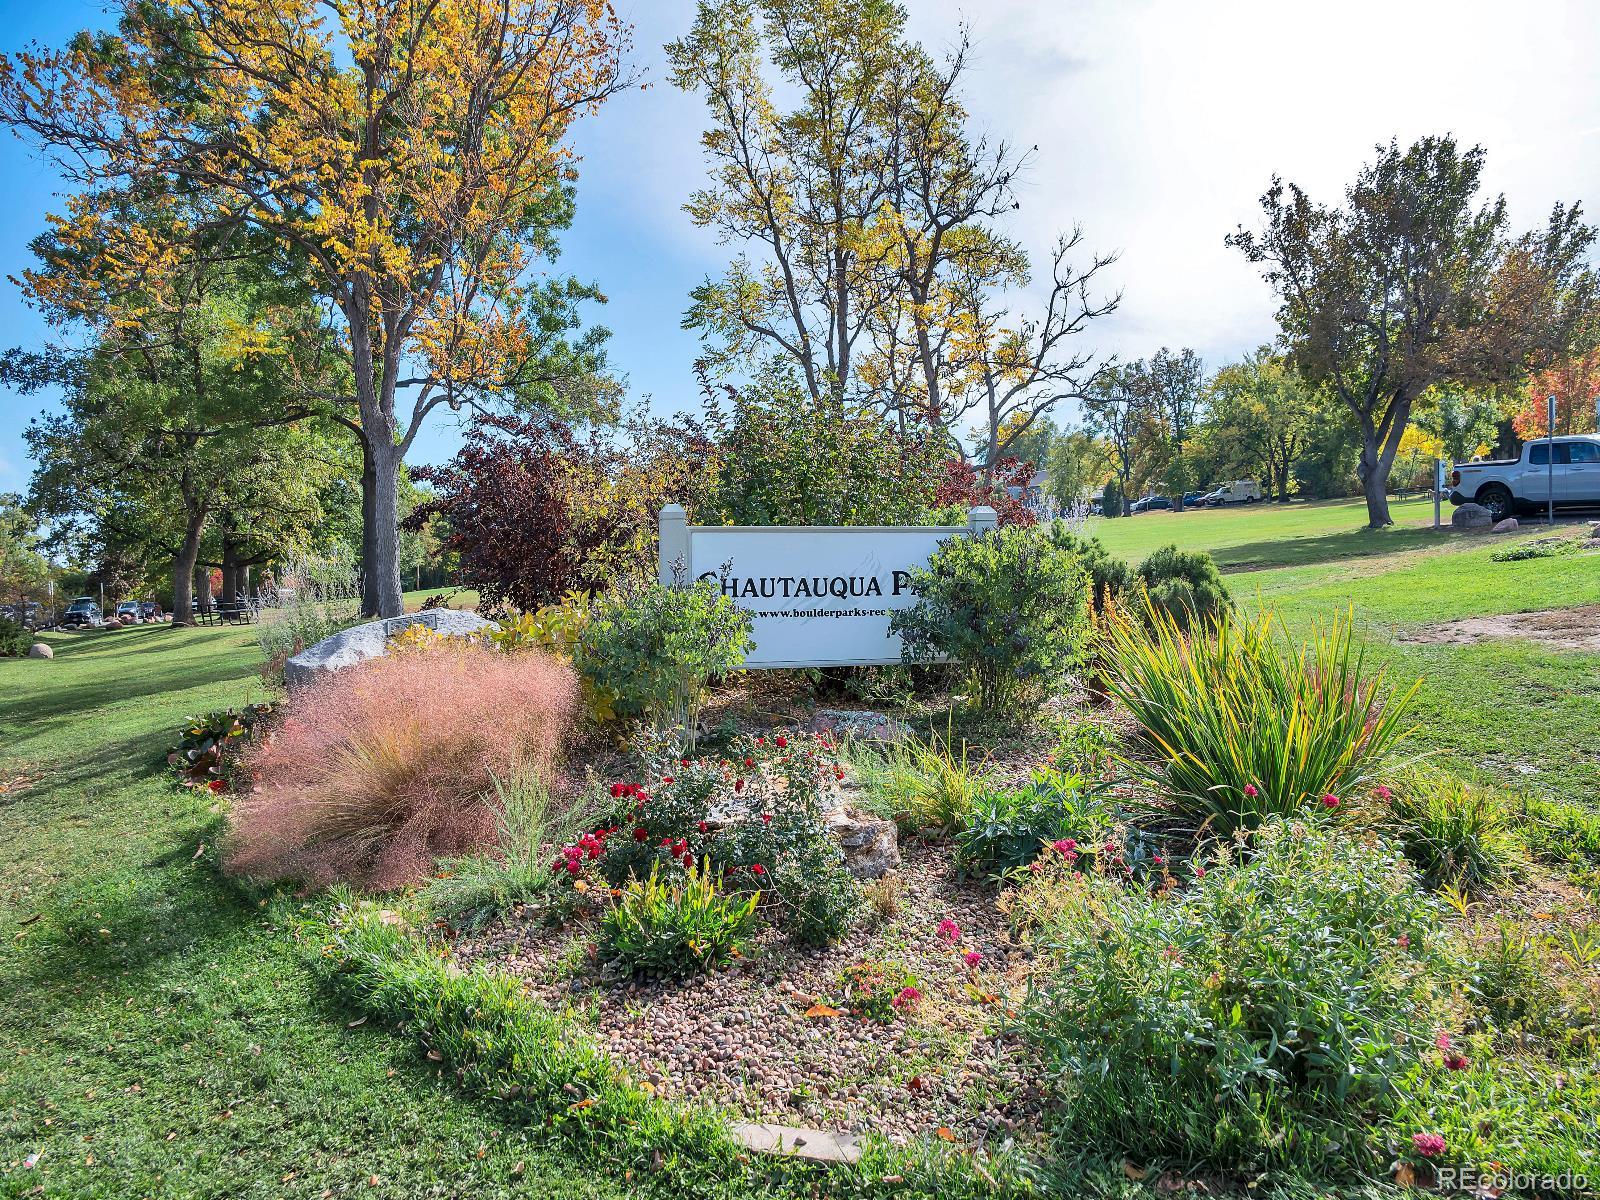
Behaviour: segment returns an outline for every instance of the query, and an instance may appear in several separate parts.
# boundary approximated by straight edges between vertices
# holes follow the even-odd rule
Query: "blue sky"
[[[1346,0],[1338,4],[1288,0],[1016,0],[908,0],[913,30],[931,49],[945,46],[963,16],[972,26],[975,50],[967,89],[977,123],[993,135],[1038,148],[1011,231],[1041,257],[1059,230],[1081,222],[1088,246],[1121,252],[1107,283],[1125,292],[1123,309],[1084,337],[1099,352],[1140,357],[1163,345],[1193,345],[1214,366],[1274,336],[1272,297],[1250,267],[1221,241],[1238,222],[1250,223],[1273,170],[1331,200],[1379,141],[1447,131],[1489,150],[1488,185],[1507,195],[1515,225],[1536,224],[1555,200],[1580,200],[1600,222],[1600,5],[1583,0]],[[634,62],[653,86],[619,97],[580,129],[579,214],[557,267],[600,284],[610,302],[593,314],[613,330],[611,357],[635,395],[663,410],[697,404],[690,367],[698,347],[679,325],[688,290],[730,254],[684,216],[680,206],[702,178],[700,103],[666,84],[661,46],[692,20],[693,0],[620,0],[619,11],[636,26]],[[8,279],[28,263],[27,244],[54,205],[55,181],[24,145],[3,134],[0,156],[0,346],[34,344],[44,331]],[[106,18],[100,4],[62,0],[46,5],[0,0],[0,49],[14,50],[36,39],[51,45]],[[21,431],[45,401],[0,393],[0,491],[24,490],[29,472]],[[447,417],[438,415],[413,452],[413,462],[446,458],[459,440]]]

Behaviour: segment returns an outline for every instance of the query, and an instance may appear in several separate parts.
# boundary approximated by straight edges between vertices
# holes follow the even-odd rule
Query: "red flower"
[[[745,768],[751,768],[754,764],[753,757],[747,756],[743,759]]]
[[[744,785],[744,779],[739,779],[735,781],[734,787],[736,792],[742,792]]]
[[[621,798],[625,793],[625,785],[619,782],[615,782],[611,787],[611,796],[614,798]]]
[[[762,813],[762,820],[764,824],[770,824],[773,818],[771,813]]]
[[[1324,807],[1329,809],[1333,809],[1338,807],[1340,803],[1340,797],[1331,793],[1327,793],[1321,798],[1321,802]]]
[[[698,822],[698,831],[703,834],[708,832],[708,823],[702,820],[703,821]]]
[[[669,777],[663,777],[662,781],[663,785],[671,785],[674,781],[673,777],[667,776]]]
[[[1205,868],[1197,865],[1194,869],[1195,878],[1203,878],[1206,873]]]
[[[788,744],[786,737],[780,734],[775,739],[776,746],[781,749],[786,748]]]
[[[1466,1070],[1469,1065],[1467,1058],[1459,1053],[1448,1053],[1443,1056],[1443,1064],[1447,1070],[1454,1071]]]
[[[634,829],[634,837],[636,841],[641,842],[646,841],[649,835],[647,830],[641,826]]]
[[[969,950],[963,956],[963,961],[969,969],[974,969],[982,962],[983,958],[982,953],[976,950]]]
[[[1448,1147],[1443,1136],[1433,1133],[1424,1133],[1420,1132],[1412,1135],[1412,1143],[1418,1153],[1427,1158],[1434,1158],[1444,1153]]]
[[[565,866],[569,874],[576,875],[580,873],[581,869],[581,863],[576,860],[569,860]]]
[[[1246,784],[1243,790],[1246,797],[1254,799],[1258,794],[1257,789],[1251,784]]]
[[[758,863],[751,866],[751,873],[759,876],[765,874],[765,867],[761,864]]]
[[[219,779],[208,781],[207,786],[208,790],[214,794],[223,793],[226,789],[226,784],[225,780]]]

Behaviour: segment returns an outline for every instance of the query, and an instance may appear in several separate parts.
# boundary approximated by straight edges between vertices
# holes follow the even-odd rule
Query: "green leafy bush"
[[[773,856],[772,891],[780,902],[784,932],[799,945],[818,948],[838,943],[850,929],[861,910],[865,894],[846,867],[841,846],[821,828],[816,836],[806,837],[790,851]]]
[[[915,1009],[922,996],[915,977],[901,966],[873,961],[862,961],[847,968],[840,974],[841,1006],[853,1016],[864,1019],[888,1022],[901,1014]]]
[[[6,616],[0,616],[0,657],[22,657],[26,655],[34,640],[33,635],[18,621]]]
[[[622,963],[634,973],[675,977],[713,970],[727,965],[754,928],[759,892],[740,897],[724,895],[708,859],[687,869],[680,884],[663,878],[658,863],[646,880],[629,882],[617,903],[604,914],[599,949],[608,960]]]
[[[1222,577],[1210,555],[1203,551],[1181,551],[1173,544],[1154,551],[1139,566],[1135,574],[1148,596],[1150,608],[1169,617],[1182,629],[1188,629],[1232,608],[1232,602]]]
[[[890,629],[902,636],[906,661],[925,661],[946,655],[966,669],[976,686],[978,706],[987,711],[1013,711],[1076,663],[1082,651],[1086,629],[1087,587],[1074,553],[1054,542],[1049,528],[1010,526],[976,537],[958,536],[941,543],[926,568],[912,571],[910,585],[918,598],[913,606],[893,612]]]
[[[1142,623],[1115,619],[1105,627],[1110,692],[1122,701],[1140,727],[1138,751],[1121,759],[1132,775],[1156,789],[1171,808],[1220,837],[1255,828],[1271,816],[1290,816],[1310,804],[1337,807],[1370,780],[1388,755],[1410,731],[1403,722],[1417,684],[1402,692],[1390,692],[1383,672],[1368,669],[1345,618],[1314,632],[1305,644],[1296,644],[1281,633],[1270,611],[1244,618],[1220,612],[1191,630],[1170,614],[1151,608]]]
[[[1086,844],[1096,844],[1113,823],[1102,789],[1074,774],[1044,769],[1036,770],[1027,785],[1014,789],[985,788],[978,796],[967,828],[957,836],[956,867],[961,874],[999,879],[1029,864],[1052,843],[1067,839]]]
[[[1093,611],[1097,617],[1104,616],[1131,590],[1137,577],[1133,567],[1123,560],[1112,555],[1097,538],[1072,532],[1065,522],[1058,521],[1049,525],[1049,536],[1055,546],[1074,555],[1090,584],[1090,599]]]
[[[217,710],[188,720],[167,754],[167,764],[177,772],[179,781],[186,786],[204,787],[216,792],[229,790],[235,785],[240,753],[255,741],[262,725],[276,711],[273,703],[243,705],[238,709]]]
[[[1430,886],[1451,885],[1471,894],[1506,879],[1524,850],[1504,804],[1496,795],[1443,772],[1418,770],[1398,779],[1390,790],[1389,808],[1394,832],[1404,849]]]
[[[1173,1156],[1230,1171],[1268,1169],[1294,1164],[1325,1171],[1340,1164],[1374,1172],[1385,1170],[1383,1147],[1369,1143],[1369,1124],[1394,1103],[1396,1085],[1429,1049],[1447,990],[1429,932],[1438,923],[1435,909],[1396,848],[1345,837],[1333,826],[1274,821],[1261,827],[1250,855],[1238,860],[1224,854],[1186,888],[1149,892],[1095,873],[1045,874],[1022,884],[1065,892],[1034,936],[1038,959],[1020,1025],[1043,1057],[1044,1075],[1060,1104],[1060,1120],[1076,1142],[1124,1152],[1138,1161]]]
[[[711,581],[700,581],[669,586],[637,581],[624,582],[595,599],[589,620],[578,632],[573,660],[581,676],[596,690],[616,696],[612,706],[617,715],[644,719],[657,737],[671,736],[693,749],[699,713],[710,678],[739,668],[752,645],[750,617]]]
[[[717,443],[716,475],[703,509],[705,524],[841,526],[919,524],[933,495],[933,479],[942,456],[932,443],[907,437],[879,413],[867,409],[843,411],[815,403],[792,375],[768,368],[748,389],[730,392],[729,409],[712,404],[706,422]]]

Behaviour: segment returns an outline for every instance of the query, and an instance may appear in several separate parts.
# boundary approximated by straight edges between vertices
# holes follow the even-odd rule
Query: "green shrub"
[[[1428,1051],[1447,990],[1436,979],[1438,955],[1428,937],[1437,913],[1397,849],[1346,837],[1333,827],[1274,821],[1261,827],[1248,858],[1220,857],[1187,888],[1153,893],[1095,873],[1043,874],[1021,886],[1064,890],[1047,923],[1034,932],[1037,965],[1020,1020],[1023,1032],[1042,1055],[1044,1076],[1059,1102],[1062,1131],[1076,1142],[1125,1153],[1138,1162],[1170,1156],[1230,1171],[1300,1165],[1326,1172],[1344,1165],[1376,1173],[1388,1165],[1380,1147],[1369,1145],[1369,1124],[1394,1102],[1396,1082]]]
[[[1064,522],[1056,521],[1048,527],[1052,543],[1061,549],[1073,554],[1090,584],[1090,600],[1095,617],[1105,616],[1131,589],[1137,577],[1132,565],[1112,555],[1096,537],[1074,534]]]
[[[876,814],[895,821],[901,831],[954,833],[966,826],[974,800],[984,785],[978,772],[968,766],[965,741],[958,759],[951,753],[951,737],[931,735],[926,741],[910,735],[879,749],[852,743],[845,749],[863,794],[863,806]]]
[[[25,657],[34,640],[33,635],[18,621],[6,616],[0,616],[0,657]]]
[[[1416,687],[1391,694],[1382,671],[1370,671],[1352,639],[1350,621],[1342,618],[1298,646],[1281,633],[1270,611],[1246,618],[1221,613],[1189,631],[1170,614],[1151,608],[1142,624],[1118,619],[1107,624],[1108,690],[1124,703],[1140,727],[1138,751],[1120,759],[1134,777],[1155,788],[1178,813],[1226,839],[1239,829],[1252,830],[1270,816],[1287,816],[1327,799],[1337,805],[1368,782],[1387,756],[1410,731],[1402,722]]]
[[[1011,712],[1058,678],[1079,659],[1085,638],[1087,601],[1084,577],[1072,552],[1056,544],[1048,528],[1010,526],[976,537],[958,536],[941,543],[926,568],[912,571],[910,584],[918,599],[913,606],[893,612],[890,629],[902,636],[906,661],[925,661],[946,655],[966,669],[976,687],[978,706],[987,711]]]
[[[1449,884],[1471,894],[1505,880],[1522,854],[1522,844],[1511,825],[1508,811],[1498,796],[1443,772],[1419,770],[1402,777],[1393,784],[1389,804],[1393,830],[1408,856],[1431,887]]]
[[[802,946],[820,948],[836,944],[845,936],[861,911],[864,895],[861,887],[846,868],[842,848],[825,830],[819,830],[820,835],[805,839],[791,851],[774,856],[771,889],[781,905],[782,928],[787,936]]]
[[[708,859],[690,866],[678,884],[662,877],[659,863],[646,880],[629,882],[617,903],[605,913],[602,923],[599,946],[606,960],[620,962],[634,973],[675,977],[713,970],[727,965],[754,928],[759,892],[740,897],[723,895]]]
[[[958,835],[955,862],[959,873],[998,880],[1029,864],[1053,842],[1068,839],[1088,845],[1097,843],[1112,824],[1102,788],[1088,784],[1082,776],[1050,770],[1036,770],[1027,785],[1014,789],[985,788],[978,796],[967,828]]]
[[[279,572],[280,604],[264,611],[256,630],[257,641],[265,662],[263,671],[270,679],[281,680],[286,659],[355,623],[360,617],[361,593],[359,570],[348,554],[338,554],[325,558],[297,557],[284,563]]]
[[[673,737],[692,750],[695,741],[697,719],[710,678],[738,669],[752,646],[751,618],[709,580],[670,586],[628,580],[595,599],[590,619],[578,632],[573,661],[582,677],[598,690],[616,696],[612,706],[618,715],[644,719],[657,737]]]
[[[440,860],[438,874],[427,883],[421,894],[422,903],[431,916],[474,928],[519,905],[538,905],[550,901],[553,881],[548,850],[569,840],[578,829],[578,813],[555,802],[538,774],[527,773],[504,785],[495,780],[495,809],[498,851]]]
[[[1210,555],[1203,551],[1181,551],[1174,545],[1169,545],[1154,552],[1139,565],[1135,575],[1145,589],[1150,608],[1169,617],[1182,629],[1187,629],[1232,609],[1232,602],[1221,575]]]
[[[208,788],[214,791],[228,791],[236,786],[240,754],[254,743],[261,726],[273,715],[276,706],[271,703],[243,705],[238,709],[217,710],[186,721],[176,742],[168,749],[167,762],[177,773],[179,782],[187,786]]]
[[[841,1006],[853,1016],[864,1019],[887,1022],[904,1012],[914,1010],[922,997],[915,977],[901,966],[865,960],[847,968],[840,974]]]
[[[1533,854],[1544,861],[1586,868],[1600,867],[1600,814],[1576,804],[1530,796],[1520,796],[1515,801],[1518,819],[1517,825]]]

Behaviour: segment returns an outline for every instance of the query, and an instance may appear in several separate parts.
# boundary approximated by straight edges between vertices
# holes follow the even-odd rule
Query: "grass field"
[[[51,635],[55,661],[0,660],[0,920],[0,1194],[67,1197],[584,1196],[609,1194],[604,1180],[573,1175],[424,1068],[407,1042],[375,1029],[346,1029],[347,1017],[312,991],[287,933],[221,881],[214,867],[219,820],[205,793],[182,793],[168,784],[162,759],[167,738],[185,716],[263,696],[251,631],[142,626],[115,634]]]
[[[0,916],[0,1195],[234,1197],[604,1195],[612,1184],[548,1156],[421,1061],[407,1041],[361,1026],[313,990],[286,931],[220,879],[214,864],[220,818],[206,795],[176,791],[167,781],[162,750],[184,717],[263,696],[253,632],[235,627],[184,631],[150,625],[116,633],[51,635],[55,661],[0,660]],[[1600,602],[1600,554],[1495,565],[1488,556],[1504,539],[1466,541],[1408,528],[1366,533],[1358,506],[1344,504],[1143,517],[1098,524],[1114,550],[1135,559],[1166,541],[1216,550],[1242,603],[1272,603],[1295,629],[1347,609],[1397,679],[1424,678],[1417,709],[1423,744],[1483,776],[1591,805],[1600,794],[1600,657],[1513,639],[1458,647],[1405,640],[1442,619]],[[1414,524],[1420,505],[1396,510]]]

